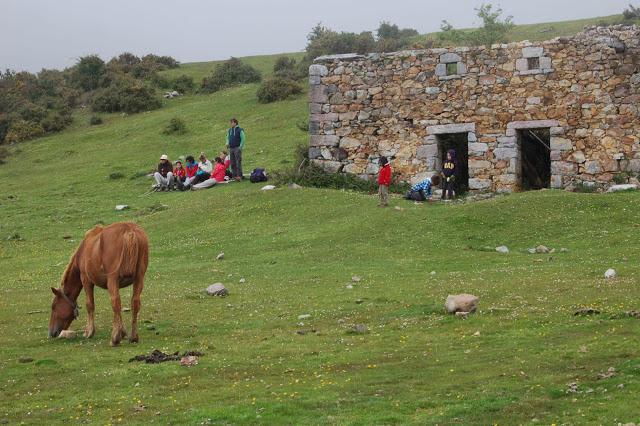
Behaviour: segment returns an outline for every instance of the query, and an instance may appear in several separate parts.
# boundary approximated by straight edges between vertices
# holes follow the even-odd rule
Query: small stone
[[[477,304],[480,298],[470,294],[460,294],[458,295],[449,295],[446,300],[445,305],[446,310],[448,313],[465,312],[475,312],[477,308]]]
[[[66,240],[70,239],[73,237],[70,235],[64,235],[62,238]]]
[[[560,253],[566,253],[570,251],[566,248],[561,248],[560,251]]]
[[[534,248],[531,248],[527,249],[528,253],[533,254],[534,254],[536,253],[536,249]]]
[[[153,324],[147,324],[145,328],[146,328],[146,330],[152,331],[156,330],[156,326]]]
[[[354,326],[354,332],[358,334],[364,334],[368,331],[367,327],[363,324],[358,324]]]
[[[601,380],[602,379],[607,379],[615,376],[616,374],[616,369],[613,367],[609,367],[607,371],[603,373],[599,373],[597,376],[597,379]]]
[[[215,283],[207,287],[206,291],[208,295],[215,296],[219,296],[223,297],[228,296],[229,293],[225,286],[221,283]]]
[[[618,384],[616,387],[619,389],[624,389],[625,385],[622,383]]]
[[[355,300],[355,303],[358,304],[362,304],[363,302],[363,300],[362,299],[359,299]]]
[[[353,285],[349,284],[347,284],[346,287],[346,289],[350,290],[353,289]]]
[[[399,211],[403,211],[404,210],[403,208],[399,206],[395,206],[394,209],[395,210]]]
[[[21,356],[18,358],[18,362],[21,363],[30,363],[34,361],[34,359],[30,357],[26,356]]]
[[[499,246],[498,248],[497,246],[495,250],[500,253],[507,254],[505,253],[509,253],[509,250],[507,246]]]
[[[240,284],[242,284],[246,283],[246,279],[245,278],[241,278],[239,281]]]
[[[361,281],[363,279],[359,276],[352,276],[351,280],[356,283]]]
[[[477,331],[472,335],[477,337],[481,335],[480,331]]]
[[[310,318],[312,316],[309,314],[302,314],[298,316],[298,320],[301,320]]]
[[[291,189],[297,190],[298,189],[302,189],[302,186],[299,185],[295,183],[292,183],[287,186]]]
[[[436,271],[432,271],[431,270],[430,275],[435,276],[436,275]]]
[[[590,308],[581,308],[574,312],[574,316],[580,316],[595,315],[600,314],[600,311],[596,309]]]
[[[219,253],[216,257],[216,260],[223,260],[225,255],[224,252]]]
[[[617,277],[617,273],[615,269],[614,269],[611,268],[606,271],[605,270],[604,277],[606,279],[613,279]]]
[[[581,353],[587,353],[588,351],[587,347],[583,345],[584,346],[580,346],[579,351]]]
[[[466,320],[468,317],[469,312],[465,312],[459,311],[460,312],[455,312],[456,317],[460,318],[461,319]]]
[[[633,190],[637,190],[638,186],[634,184],[621,184],[617,185],[612,185],[612,186],[608,188],[607,192],[616,192]]]
[[[543,253],[549,253],[550,251],[551,250],[547,247],[543,245],[540,245],[535,248],[535,252],[540,254]]]
[[[122,310],[124,312],[129,312],[132,310],[128,307],[123,307]]]
[[[194,366],[198,364],[199,357],[195,356],[189,355],[191,356],[185,356],[180,359],[180,365],[183,366]]]
[[[125,204],[115,205],[115,210],[120,211],[124,210],[129,209],[129,206]]]
[[[274,185],[266,185],[261,188],[262,191],[266,191],[275,189],[277,187]]]

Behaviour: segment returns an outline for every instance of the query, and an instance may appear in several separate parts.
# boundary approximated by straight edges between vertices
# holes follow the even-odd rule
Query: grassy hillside
[[[11,147],[12,156],[0,168],[0,301],[0,421],[4,423],[179,424],[421,424],[623,423],[640,421],[637,395],[640,390],[640,320],[622,314],[640,308],[638,220],[640,192],[598,195],[545,191],[510,195],[479,203],[416,205],[394,198],[390,209],[377,209],[375,195],[316,189],[260,191],[260,185],[234,183],[199,192],[144,194],[152,182],[142,174],[153,168],[160,154],[178,155],[220,150],[228,117],[236,115],[247,130],[247,169],[261,164],[271,169],[287,163],[294,146],[307,138],[294,124],[306,117],[306,98],[265,106],[255,103],[255,84],[204,96],[192,96],[166,101],[165,108],[145,114],[107,117],[104,125],[88,127],[85,113],[64,133]],[[90,340],[46,339],[52,285],[57,285],[67,261],[88,227],[123,220],[136,221],[148,231],[152,255],[143,293],[141,343],[109,348],[111,309],[106,291],[96,290],[96,336]],[[157,348],[166,352],[200,350],[206,354],[195,367],[128,363],[129,358]],[[464,321],[442,313],[447,294],[467,292],[480,296],[480,312]],[[159,132],[174,115],[184,119],[190,132],[180,137],[165,137]],[[231,290],[228,299],[206,297],[204,287],[221,281]],[[540,243],[569,252],[531,256],[525,249]],[[576,308],[598,308],[600,316],[573,316]],[[608,283],[601,276],[609,266],[618,269],[619,278]],[[487,249],[504,243],[512,250],[506,256]],[[84,309],[72,328],[81,331],[87,316]],[[132,209],[116,213],[115,204],[128,203]],[[612,366],[616,372],[611,378],[597,379]],[[123,306],[129,306],[130,289],[124,289]],[[368,330],[360,335],[352,330],[360,323]],[[227,254],[222,262],[214,259],[221,250]],[[354,274],[363,279],[347,288]],[[109,179],[115,171],[125,178]]]

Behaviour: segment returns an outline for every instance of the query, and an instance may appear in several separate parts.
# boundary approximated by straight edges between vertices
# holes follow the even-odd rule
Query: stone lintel
[[[453,124],[444,124],[432,126],[429,126],[426,128],[427,134],[432,135],[444,134],[455,133],[464,133],[471,132],[475,133],[475,123],[455,123]]]
[[[507,129],[516,129],[514,130],[526,129],[547,128],[558,127],[560,123],[556,120],[530,120],[528,121],[515,121],[507,123]],[[507,136],[512,136],[516,134],[511,134],[507,133]]]

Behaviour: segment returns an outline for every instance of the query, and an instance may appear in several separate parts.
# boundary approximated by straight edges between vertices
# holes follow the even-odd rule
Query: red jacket
[[[225,176],[226,168],[224,164],[222,163],[216,163],[215,167],[210,177],[214,179],[218,182],[224,182],[225,180]]]
[[[175,168],[173,171],[174,176],[179,178],[183,178],[186,177],[186,171],[183,166],[180,168]]]
[[[190,166],[188,162],[185,169],[187,177],[191,178],[196,175],[196,174],[198,170],[198,163],[192,163],[194,164]]]
[[[380,170],[378,180],[378,184],[381,185],[390,186],[392,173],[391,167],[389,163],[385,164]]]

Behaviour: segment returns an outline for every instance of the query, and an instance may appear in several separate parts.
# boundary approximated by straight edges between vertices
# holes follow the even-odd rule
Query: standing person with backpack
[[[229,148],[232,173],[233,177],[237,182],[243,179],[242,167],[242,152],[245,142],[245,133],[243,129],[239,127],[237,119],[233,118],[230,120],[231,128],[227,131],[226,146]]]

